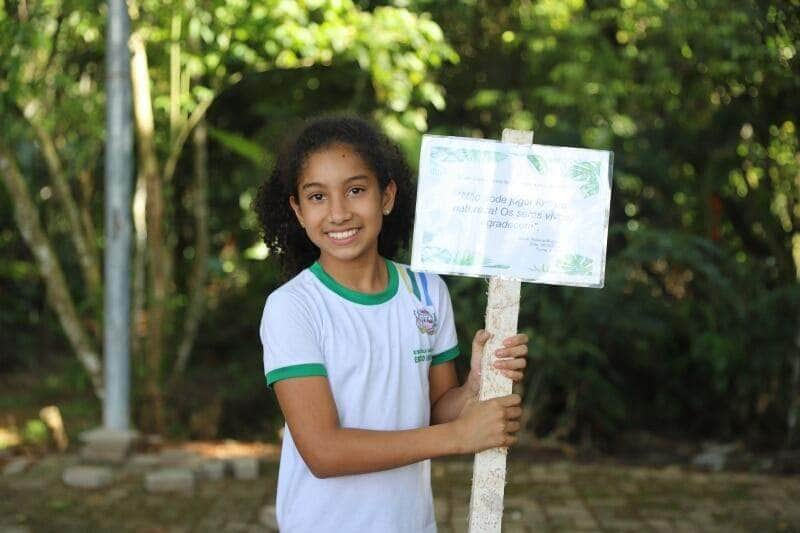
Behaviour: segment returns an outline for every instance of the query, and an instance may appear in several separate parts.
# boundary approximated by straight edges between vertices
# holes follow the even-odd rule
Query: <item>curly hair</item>
[[[312,264],[319,256],[319,250],[310,240],[299,224],[289,204],[290,195],[298,196],[297,182],[309,157],[315,153],[336,144],[345,144],[353,148],[377,176],[382,191],[392,179],[398,188],[393,209],[390,215],[384,216],[382,228],[378,240],[378,253],[385,257],[395,257],[409,242],[415,203],[415,190],[410,169],[398,147],[375,127],[363,119],[349,116],[334,116],[314,119],[305,125],[284,145],[268,178],[260,187],[255,202],[255,210],[263,232],[263,239],[272,254],[277,254],[286,280]]]

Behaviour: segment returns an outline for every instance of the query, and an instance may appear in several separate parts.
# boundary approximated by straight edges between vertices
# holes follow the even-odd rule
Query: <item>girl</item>
[[[267,385],[273,387],[286,421],[278,479],[277,518],[282,532],[436,532],[428,459],[451,454],[470,454],[493,447],[514,445],[521,411],[517,394],[478,403],[480,358],[489,334],[479,330],[472,343],[471,371],[464,385],[459,387],[453,359],[459,354],[450,299],[446,286],[438,276],[414,271],[387,258],[408,242],[414,205],[411,174],[397,147],[363,120],[352,118],[325,118],[309,123],[279,157],[269,180],[259,190],[256,207],[268,248],[279,256],[289,281],[268,295],[260,326]],[[521,380],[527,351],[525,334],[505,340],[496,369],[516,381]]]

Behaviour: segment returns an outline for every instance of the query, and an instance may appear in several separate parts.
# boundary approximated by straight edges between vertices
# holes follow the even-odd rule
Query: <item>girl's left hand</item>
[[[503,347],[495,351],[496,360],[493,367],[515,383],[522,380],[524,376],[524,370],[527,364],[526,358],[528,351],[527,344],[529,340],[526,334],[518,334],[503,340]],[[480,384],[480,377],[481,361],[485,345],[491,336],[486,330],[478,330],[475,335],[472,345],[471,367],[467,382],[473,393],[477,394]]]

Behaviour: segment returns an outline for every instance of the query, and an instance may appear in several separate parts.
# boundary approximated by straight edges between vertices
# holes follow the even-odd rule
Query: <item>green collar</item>
[[[396,294],[398,287],[398,274],[394,263],[388,260],[384,259],[388,273],[388,283],[386,288],[382,291],[378,293],[364,293],[346,287],[337,282],[333,277],[326,273],[317,260],[308,268],[324,285],[337,294],[352,302],[367,305],[377,305],[388,301]]]

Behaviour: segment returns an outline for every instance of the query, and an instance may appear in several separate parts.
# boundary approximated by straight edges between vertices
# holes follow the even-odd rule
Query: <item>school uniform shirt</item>
[[[270,294],[265,304],[260,327],[266,381],[269,386],[280,380],[306,376],[325,376],[329,380],[341,427],[390,431],[426,427],[430,424],[429,367],[454,359],[458,354],[452,307],[446,285],[438,275],[411,271],[409,267],[387,260],[388,286],[383,292],[375,294],[360,293],[340,285],[316,263]],[[343,533],[380,532],[385,533],[436,532],[431,488],[429,460],[385,471],[320,479],[314,476],[297,450],[287,425],[283,437],[276,505],[278,524],[282,533],[330,532]]]

